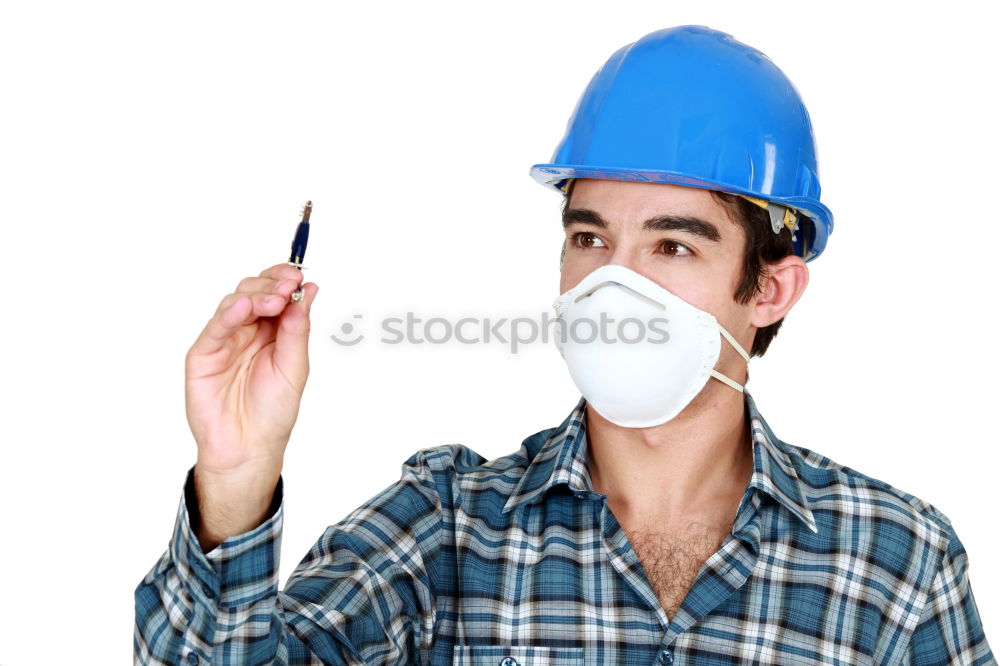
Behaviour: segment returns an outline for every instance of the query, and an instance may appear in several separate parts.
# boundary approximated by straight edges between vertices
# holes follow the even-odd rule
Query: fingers
[[[318,285],[310,282],[303,285],[304,300],[297,304],[293,303],[281,313],[275,340],[274,362],[286,377],[300,389],[303,387],[309,370],[308,353],[308,340],[310,329],[310,320],[309,315],[312,303],[315,299],[318,291]]]
[[[276,279],[261,277],[248,277],[241,281],[237,287],[234,293],[239,294],[270,293],[275,293],[283,296],[288,297],[291,293],[302,281],[302,276],[299,270],[293,269],[297,275],[292,278]]]
[[[261,317],[279,316],[290,302],[290,293],[298,287],[303,278],[301,270],[287,264],[278,264],[263,271],[259,277],[247,277],[239,283],[235,292],[224,296],[216,311],[190,350],[188,355],[210,354],[219,350],[242,327]],[[312,302],[308,297],[295,309],[308,311],[302,305]]]
[[[215,314],[207,324],[189,351],[188,356],[207,355],[219,351],[242,326],[253,321],[260,316],[265,316],[270,309],[280,313],[280,306],[275,300],[281,297],[276,295],[254,294],[229,294],[221,302]]]
[[[268,278],[277,280],[284,279],[293,279],[300,283],[302,276],[302,272],[298,268],[286,263],[281,263],[270,267],[261,272],[259,277],[264,278]]]

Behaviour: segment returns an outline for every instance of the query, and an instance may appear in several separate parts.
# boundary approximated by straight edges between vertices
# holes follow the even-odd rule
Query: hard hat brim
[[[808,217],[813,227],[810,246],[805,249],[804,261],[811,261],[821,254],[833,229],[833,215],[827,207],[814,199],[792,196],[779,196],[753,191],[726,183],[694,178],[683,174],[661,170],[637,170],[618,167],[599,167],[578,165],[536,164],[530,168],[530,175],[536,181],[558,192],[562,192],[565,181],[572,178],[597,179],[668,184],[713,190],[764,199],[792,208]]]

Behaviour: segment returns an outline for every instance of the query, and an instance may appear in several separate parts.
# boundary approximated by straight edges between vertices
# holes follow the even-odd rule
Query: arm
[[[418,664],[433,638],[434,572],[441,541],[441,505],[425,452],[418,452],[403,464],[403,477],[326,531],[295,570],[283,592],[278,591],[277,578],[283,505],[280,479],[270,509],[273,513],[263,524],[248,533],[228,538],[206,555],[201,549],[191,519],[197,510],[190,472],[170,547],[136,589],[135,663],[150,664]]]
[[[259,527],[244,534],[229,537],[206,554],[199,543],[197,529],[200,518],[194,490],[193,467],[188,474],[168,549],[135,590],[134,660],[141,664],[179,664],[250,663],[249,654],[245,654],[238,660],[215,659],[215,645],[217,632],[224,628],[229,608],[242,608],[248,617],[238,624],[247,635],[258,629],[250,618],[270,617],[277,596],[277,576],[283,515],[283,481],[279,480],[267,518]]]
[[[280,263],[238,283],[235,290],[224,297],[185,357],[185,402],[187,419],[198,448],[197,463],[188,477],[169,548],[136,591],[135,660],[141,663],[197,663],[211,659],[217,632],[228,630],[222,613],[236,602],[254,613],[272,603],[280,542],[281,472],[284,452],[295,422],[309,371],[308,346],[310,309],[318,290],[314,283],[302,285],[306,298],[290,303],[290,293],[302,282],[301,270]]]

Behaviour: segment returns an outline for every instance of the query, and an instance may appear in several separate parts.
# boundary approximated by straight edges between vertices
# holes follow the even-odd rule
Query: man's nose
[[[640,250],[638,245],[634,243],[618,241],[613,248],[612,252],[608,256],[607,264],[614,264],[623,266],[637,272],[641,272],[639,269],[639,256]]]

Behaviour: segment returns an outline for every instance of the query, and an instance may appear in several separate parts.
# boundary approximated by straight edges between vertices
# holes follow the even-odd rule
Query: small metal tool
[[[301,215],[301,220],[298,225],[291,249],[291,256],[288,263],[296,267],[301,271],[306,267],[302,265],[308,243],[309,229],[309,224],[312,208],[312,203],[310,199],[304,206]],[[300,285],[299,287],[291,293],[291,301],[296,303],[302,301],[305,296]]]

